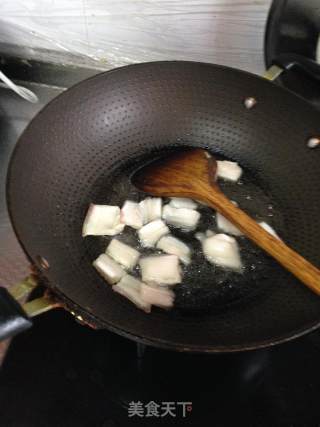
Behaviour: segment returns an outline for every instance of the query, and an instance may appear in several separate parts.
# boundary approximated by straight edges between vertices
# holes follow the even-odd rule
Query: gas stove
[[[105,331],[95,331],[76,323],[74,318],[68,313],[59,310],[42,315],[34,321],[33,328],[12,340],[0,370],[0,426],[28,427],[79,426],[124,427],[134,425],[145,426],[170,425],[197,426],[201,425],[228,426],[240,425],[255,426],[313,427],[320,424],[320,409],[318,400],[320,393],[320,372],[318,365],[320,354],[320,332],[314,332],[304,337],[273,348],[228,355],[194,355],[170,352],[143,346]],[[5,208],[4,181],[8,160],[18,136],[36,113],[51,99],[76,81],[94,74],[99,70],[82,70],[77,74],[73,67],[71,76],[65,68],[48,73],[54,81],[29,84],[40,98],[40,104],[34,106],[21,101],[5,89],[0,89],[1,124],[0,163],[0,279],[1,285],[11,285],[28,273],[28,263],[14,236]],[[18,71],[8,60],[6,71]],[[30,78],[30,66],[22,62],[20,68],[27,67]],[[38,80],[43,77],[42,73],[34,77]],[[59,74],[63,79],[62,84],[58,80]],[[41,68],[33,65],[35,72]]]
[[[315,332],[298,340],[269,349],[229,355],[194,355],[170,352],[142,346],[114,334],[103,331],[94,331],[77,324],[68,313],[56,311],[46,314],[34,321],[34,328],[14,339],[7,354],[0,375],[0,413],[1,425],[18,427],[57,426],[98,426],[111,427],[171,425],[197,426],[202,425],[227,426],[242,425],[268,427],[273,426],[298,427],[319,425],[320,417],[319,397],[320,393],[320,375],[318,364],[320,353],[320,332]]]

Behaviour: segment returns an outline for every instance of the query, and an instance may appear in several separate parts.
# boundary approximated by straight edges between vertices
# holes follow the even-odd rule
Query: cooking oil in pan
[[[176,295],[174,310],[178,310],[184,314],[195,314],[210,310],[221,310],[227,305],[252,296],[266,289],[272,282],[272,277],[277,275],[279,268],[278,264],[244,236],[235,237],[239,245],[243,268],[241,274],[212,264],[206,260],[202,251],[202,246],[195,236],[196,232],[204,232],[209,229],[216,233],[223,231],[217,229],[215,216],[215,212],[210,208],[199,204],[198,211],[202,214],[196,231],[185,231],[169,226],[171,234],[188,244],[192,251],[192,260],[189,266],[182,265],[183,275],[183,282],[173,287]],[[284,223],[282,216],[269,195],[258,186],[253,178],[245,173],[238,183],[219,181],[220,189],[232,200],[238,203],[241,208],[258,221],[264,221],[274,228],[281,237]],[[125,200],[141,201],[148,195],[139,191],[131,184],[130,177],[132,172],[120,170],[106,186],[103,194],[99,195],[99,203],[122,206]],[[136,231],[130,227],[126,227],[123,233],[115,237],[134,247],[144,255],[159,254],[162,253],[155,249],[146,249],[141,246]],[[105,250],[112,237],[86,239],[92,260]],[[132,273],[139,276],[139,267]],[[170,199],[164,199],[163,203],[167,203]]]

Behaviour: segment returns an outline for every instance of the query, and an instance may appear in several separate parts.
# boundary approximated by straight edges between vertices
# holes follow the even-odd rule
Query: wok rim
[[[80,315],[83,319],[83,323],[98,330],[106,330],[125,338],[138,343],[160,349],[171,351],[181,352],[193,354],[218,354],[239,353],[249,351],[259,350],[274,347],[297,339],[315,331],[320,328],[320,321],[311,324],[291,334],[287,334],[283,335],[277,339],[269,339],[251,344],[237,344],[229,347],[225,346],[220,347],[216,345],[213,346],[201,347],[194,345],[184,346],[178,343],[174,344],[170,341],[163,340],[158,338],[154,340],[150,338],[146,338],[142,336],[133,334],[121,328],[100,321],[93,315],[83,310],[76,304],[64,296],[60,296],[58,292],[49,287],[49,285],[44,285],[52,291],[57,298],[58,302],[62,302],[62,307],[66,309],[73,317]]]
[[[173,351],[200,354],[217,354],[236,353],[273,347],[280,344],[288,342],[308,334],[316,330],[320,327],[320,314],[317,321],[297,330],[295,330],[276,339],[268,339],[248,344],[238,344],[231,346],[224,346],[220,347],[216,345],[211,346],[201,347],[194,345],[185,346],[181,343],[175,344],[169,340],[146,338],[142,336],[131,333],[110,323],[103,322],[95,316],[84,309],[55,288],[54,284],[43,283],[45,287],[51,291],[55,297],[70,314],[72,311],[82,316],[85,323],[92,324],[91,326],[101,330],[105,329],[121,336],[139,343],[157,348]],[[319,114],[318,110],[301,96],[259,75],[247,71],[232,67],[212,63],[197,61],[171,60],[165,61],[152,61],[126,65],[102,72],[79,82],[67,89],[74,88],[102,74],[110,74],[122,69],[137,67],[149,64],[174,63],[194,64],[205,65],[251,76],[251,77],[269,84],[271,84],[277,88],[278,92],[283,91],[292,97],[304,102],[309,109],[311,108]],[[11,154],[7,170],[5,188],[7,208],[10,221],[19,244],[23,250],[32,266],[34,264],[31,256],[26,249],[27,245],[22,242],[16,229],[11,208],[10,201],[9,184],[12,179],[12,166],[16,155],[22,142],[23,136],[41,112],[67,92],[68,91],[64,91],[43,107],[29,123],[22,133],[17,141]]]

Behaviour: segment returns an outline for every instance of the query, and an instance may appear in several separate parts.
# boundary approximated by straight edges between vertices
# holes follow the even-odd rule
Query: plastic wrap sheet
[[[135,62],[175,59],[195,60],[220,63],[261,73],[263,66],[262,54],[264,28],[268,10],[271,0],[116,0],[2,0],[0,7],[0,41],[33,49],[43,48],[58,51],[62,51],[87,58],[107,69]]]

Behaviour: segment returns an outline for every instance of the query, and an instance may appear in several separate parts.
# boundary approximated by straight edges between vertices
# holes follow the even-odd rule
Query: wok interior
[[[198,146],[238,162],[266,194],[270,194],[283,218],[283,236],[287,243],[316,265],[320,265],[318,246],[320,231],[318,215],[320,207],[318,154],[307,149],[304,142],[309,135],[320,131],[318,114],[303,101],[291,94],[259,78],[235,70],[205,64],[178,62],[166,62],[135,65],[103,74],[79,84],[49,104],[28,127],[19,142],[10,167],[8,186],[8,204],[17,234],[32,260],[41,255],[48,260],[51,268],[43,273],[55,292],[89,321],[147,343],[181,350],[200,351],[236,350],[264,345],[297,334],[320,321],[320,300],[288,273],[276,266],[265,287],[226,309],[193,316],[185,316],[178,312],[163,312],[156,310],[148,316],[114,293],[91,266],[92,247],[81,239],[81,227],[89,203],[107,203],[115,173],[129,166],[133,168],[156,153],[166,153],[181,146]],[[246,110],[242,103],[246,96],[255,96],[259,102],[254,110]],[[309,172],[301,176],[297,171],[297,165]]]
[[[199,205],[198,210],[201,214],[201,219],[196,231],[186,231],[176,228],[171,228],[171,234],[186,243],[192,249],[192,262],[189,266],[181,265],[183,276],[182,283],[174,287],[175,297],[175,304],[174,308],[180,315],[203,315],[209,312],[225,310],[231,303],[235,303],[241,299],[251,297],[258,292],[262,292],[266,286],[270,287],[270,277],[276,277],[281,267],[244,236],[237,239],[240,246],[242,262],[245,270],[241,273],[213,265],[206,261],[202,249],[202,245],[195,237],[195,232],[204,232],[209,229],[217,233],[221,232],[217,228],[212,209]],[[281,214],[274,203],[271,195],[265,193],[257,184],[253,176],[244,175],[239,184],[226,181],[219,181],[221,189],[232,200],[236,200],[243,209],[259,221],[267,221],[283,236],[285,232],[285,225]],[[139,202],[149,195],[137,190],[130,181],[135,172],[137,163],[143,168],[143,162],[134,161],[114,173],[108,184],[105,183],[96,187],[97,193],[93,201],[103,204],[122,206],[127,199]],[[114,237],[109,236],[88,236],[83,240],[90,264],[103,252]],[[158,252],[155,248],[147,249],[141,246],[135,230],[127,226],[122,235],[115,237],[138,250],[143,256],[153,255]],[[139,272],[134,270],[133,274],[139,277]],[[148,156],[148,161],[154,156]],[[170,199],[164,199],[165,204]]]

